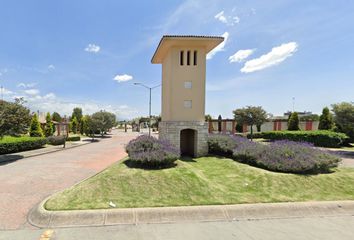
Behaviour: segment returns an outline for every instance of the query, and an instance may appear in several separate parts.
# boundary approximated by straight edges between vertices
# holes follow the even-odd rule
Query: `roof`
[[[224,41],[224,37],[218,36],[193,35],[164,35],[161,39],[155,52],[151,60],[152,63],[162,63],[162,61],[169,48],[173,46],[194,46],[192,45],[205,47],[207,53]]]

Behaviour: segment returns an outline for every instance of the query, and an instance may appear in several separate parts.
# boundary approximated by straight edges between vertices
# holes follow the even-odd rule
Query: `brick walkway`
[[[131,139],[138,135],[135,133],[127,133],[116,131],[108,138],[102,139],[98,142],[62,151],[29,158],[25,158],[12,162],[0,163],[0,230],[13,229],[31,228],[26,219],[28,213],[31,208],[46,197],[58,191],[66,188],[104,169],[108,166],[126,156],[124,149],[124,145]]]

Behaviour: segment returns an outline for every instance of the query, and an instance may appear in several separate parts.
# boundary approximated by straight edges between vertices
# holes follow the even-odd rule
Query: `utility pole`
[[[136,85],[140,85],[146,88],[147,89],[149,89],[149,136],[151,136],[151,116],[152,118],[151,113],[151,99],[152,89],[156,88],[162,85],[160,84],[153,87],[150,87],[138,82],[137,82],[133,84]]]

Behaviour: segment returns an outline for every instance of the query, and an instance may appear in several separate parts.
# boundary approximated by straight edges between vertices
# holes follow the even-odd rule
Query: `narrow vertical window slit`
[[[180,65],[183,66],[184,64],[184,51],[180,51]]]

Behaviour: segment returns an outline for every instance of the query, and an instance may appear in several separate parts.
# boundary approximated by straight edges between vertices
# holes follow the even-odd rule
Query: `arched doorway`
[[[197,141],[197,131],[192,129],[185,129],[180,131],[180,145],[181,155],[184,156],[196,157]]]

